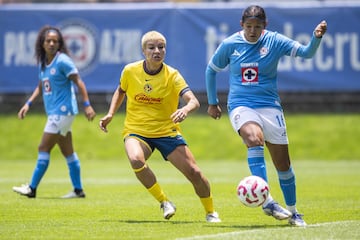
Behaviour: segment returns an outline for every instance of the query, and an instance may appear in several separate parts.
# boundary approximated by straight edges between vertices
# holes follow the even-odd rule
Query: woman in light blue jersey
[[[45,110],[48,117],[41,141],[38,147],[38,158],[36,166],[34,170],[30,184],[24,184],[19,187],[13,187],[14,191],[24,196],[31,198],[35,198],[37,188],[48,167],[50,160],[50,152],[57,143],[63,155],[66,159],[73,188],[71,192],[63,196],[63,198],[84,198],[85,194],[82,186],[80,174],[80,161],[73,147],[71,128],[75,115],[78,113],[78,108],[75,93],[74,84],[76,85],[83,101],[83,105],[86,117],[89,121],[93,120],[96,114],[90,103],[86,87],[80,76],[76,67],[70,58],[62,35],[58,28],[49,26],[45,26],[39,31],[35,47],[35,54],[39,67],[39,83],[30,97],[18,113],[18,117],[23,120],[33,101],[41,94],[43,99]]]
[[[265,12],[261,6],[248,6],[244,11],[240,22],[242,30],[223,40],[210,60],[206,70],[206,85],[209,105],[208,114],[215,119],[219,119],[222,113],[217,96],[216,87],[216,74],[228,66],[230,71],[228,100],[227,104],[231,123],[235,131],[240,135],[248,150],[248,164],[252,175],[260,176],[267,181],[267,175],[264,154],[264,144],[268,149],[278,174],[280,184],[287,208],[282,207],[270,196],[262,206],[264,213],[279,220],[287,219],[291,225],[300,226],[307,226],[301,215],[296,208],[296,193],[295,176],[290,160],[288,149],[288,140],[285,121],[277,89],[277,67],[280,57],[285,56],[311,58],[315,53],[327,28],[327,24],[324,20],[316,26],[311,39],[307,45],[303,45],[279,33],[266,30],[267,20]]]

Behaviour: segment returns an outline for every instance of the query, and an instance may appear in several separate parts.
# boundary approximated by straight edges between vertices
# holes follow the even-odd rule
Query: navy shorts
[[[145,142],[150,148],[153,153],[154,149],[158,149],[162,156],[163,156],[164,160],[167,160],[167,156],[176,149],[177,146],[183,145],[187,145],[186,141],[184,139],[181,135],[178,135],[174,137],[170,137],[150,138],[145,137],[135,134],[130,134],[127,136],[137,138]]]

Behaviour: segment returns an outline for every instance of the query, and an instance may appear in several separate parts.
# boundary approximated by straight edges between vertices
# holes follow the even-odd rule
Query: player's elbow
[[[304,56],[302,57],[306,59],[310,59],[314,57],[315,53],[309,53]]]
[[[192,98],[190,102],[191,102],[191,108],[190,112],[192,112],[196,111],[200,108],[200,104],[197,98]]]
[[[194,102],[195,106],[195,110],[199,109],[200,107],[200,103],[196,98],[195,100],[195,104]]]

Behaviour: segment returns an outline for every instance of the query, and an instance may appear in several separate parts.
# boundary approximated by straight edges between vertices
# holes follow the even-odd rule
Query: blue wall
[[[150,30],[158,30],[166,36],[168,42],[166,62],[180,70],[194,91],[205,91],[204,73],[207,62],[221,40],[225,37],[240,29],[239,22],[243,10],[247,5],[238,3],[214,4],[209,3],[196,5],[167,3],[153,4],[76,4],[63,5],[49,4],[25,5],[0,5],[0,93],[24,93],[31,92],[37,83],[37,70],[34,58],[34,46],[38,30],[45,24],[61,27],[73,57],[90,92],[112,92],[117,86],[121,70],[126,63],[142,59],[140,40],[143,33]],[[304,6],[286,6],[272,5],[264,6],[269,20],[268,29],[280,32],[303,43],[307,43],[316,25],[324,18],[328,23],[328,31],[315,57],[310,60],[283,58],[279,66],[279,91],[360,91],[360,26],[360,5],[347,6],[320,2]],[[227,90],[227,72],[219,74],[218,85],[219,90]]]

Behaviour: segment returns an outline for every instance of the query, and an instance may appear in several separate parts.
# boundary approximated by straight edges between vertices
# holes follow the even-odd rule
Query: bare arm
[[[18,114],[18,118],[20,119],[24,119],[33,101],[41,94],[42,90],[41,81],[39,81],[39,83],[37,87],[34,90],[32,94],[25,104],[23,106],[19,111]]]
[[[107,126],[111,121],[113,117],[113,116],[118,110],[121,105],[122,104],[125,97],[125,92],[118,86],[113,95],[109,109],[107,115],[100,119],[99,126],[103,132],[108,132],[107,127]]]
[[[69,77],[69,79],[73,81],[77,86],[80,94],[82,98],[85,114],[86,118],[90,121],[91,121],[95,118],[96,114],[90,103],[87,90],[85,84],[80,77],[79,74],[71,74]]]
[[[200,106],[200,104],[198,100],[191,90],[190,90],[186,92],[181,96],[183,100],[184,100],[186,104],[181,108],[177,109],[170,117],[174,123],[181,122],[186,118],[189,113],[193,112],[199,108]]]

